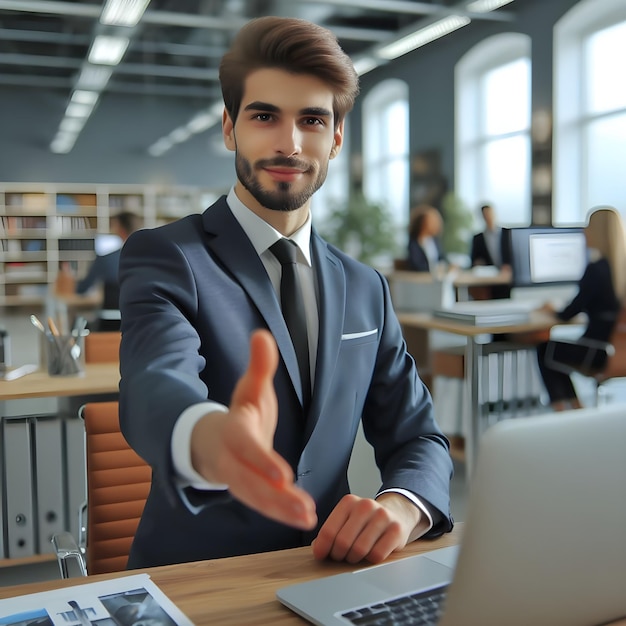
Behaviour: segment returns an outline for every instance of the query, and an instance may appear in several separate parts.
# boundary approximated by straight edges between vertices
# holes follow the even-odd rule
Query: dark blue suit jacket
[[[436,268],[430,268],[430,264],[425,251],[416,239],[411,239],[408,244],[408,265],[410,270],[421,272],[428,272]],[[438,240],[434,239],[438,252],[438,257],[440,261],[446,260],[442,251]]]
[[[400,326],[391,305],[387,282],[378,272],[348,257],[312,233],[311,248],[319,296],[319,343],[313,393],[308,414],[302,414],[301,389],[295,352],[282,315],[278,299],[259,256],[222,198],[202,215],[192,215],[157,229],[137,231],[126,241],[120,264],[122,327],[120,402],[121,427],[129,443],[153,467],[153,485],[133,545],[129,567],[149,566],[308,545],[317,532],[302,532],[265,518],[229,496],[228,492],[192,491],[191,496],[203,509],[194,515],[183,504],[176,488],[170,452],[171,434],[178,417],[188,406],[210,399],[228,405],[234,386],[248,365],[250,333],[257,328],[268,328],[276,339],[281,356],[275,380],[279,412],[274,448],[292,465],[298,484],[315,498],[320,525],[348,490],[347,469],[359,421],[375,449],[383,486],[410,489],[431,506],[438,524],[429,532],[432,537],[452,529],[449,511],[449,481],[452,469],[446,441],[434,421],[431,398],[405,348]]]

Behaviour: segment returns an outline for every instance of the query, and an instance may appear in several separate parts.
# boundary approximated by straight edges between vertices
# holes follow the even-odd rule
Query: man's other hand
[[[355,563],[365,560],[375,564],[383,561],[393,552],[404,547],[423,523],[427,523],[419,508],[402,495],[395,493],[383,493],[375,500],[350,494],[343,497],[321,528],[318,535],[312,544],[314,556],[320,560],[328,558],[334,560]]]

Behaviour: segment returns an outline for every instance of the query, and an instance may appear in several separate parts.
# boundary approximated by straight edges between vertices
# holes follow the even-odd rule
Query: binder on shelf
[[[36,488],[37,538],[38,553],[51,553],[55,551],[50,540],[54,534],[66,530],[64,505],[65,497],[63,463],[62,421],[54,415],[50,417],[38,417],[35,421],[35,449],[36,473],[35,478]]]
[[[32,426],[30,417],[19,419],[5,419],[3,426],[3,433],[5,468],[5,482],[6,494],[4,516],[6,524],[6,544],[5,549],[7,557],[12,558],[26,557],[35,554],[35,530],[32,459],[31,460]]]
[[[78,542],[80,537],[79,518],[80,511],[87,498],[86,479],[86,464],[84,448],[85,444],[84,422],[78,417],[68,417],[64,420],[65,434],[66,482],[67,528]]]
[[[2,504],[5,500],[6,484],[6,474],[3,461],[0,459],[0,540],[0,558],[6,558],[7,555],[4,542],[5,532],[5,525],[6,515]],[[3,427],[4,419],[0,417],[0,450],[4,450],[4,444]]]

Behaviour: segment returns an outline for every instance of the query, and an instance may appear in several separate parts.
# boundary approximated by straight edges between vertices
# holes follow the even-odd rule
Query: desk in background
[[[474,464],[486,411],[484,404],[480,401],[483,384],[482,368],[479,366],[484,352],[484,345],[480,339],[486,335],[525,335],[548,330],[554,326],[555,320],[552,316],[536,311],[532,311],[527,322],[507,325],[489,326],[479,326],[435,317],[432,313],[398,313],[398,318],[404,330],[421,332],[428,346],[426,331],[436,330],[454,334],[466,338],[465,351],[465,401],[470,410],[464,411],[464,420],[466,474],[469,479]]]
[[[52,554],[51,535],[62,530],[69,530],[78,539],[78,512],[86,496],[83,423],[77,416],[78,406],[88,399],[116,396],[119,388],[119,365],[115,363],[86,365],[84,376],[66,376],[50,377],[46,372],[38,371],[13,381],[0,381],[0,448],[3,460],[0,470],[0,492],[2,496],[2,520],[0,526],[0,558],[27,559],[39,554]],[[58,399],[53,410],[47,405],[40,409],[37,401]]]
[[[6,381],[0,380],[0,402],[11,400],[21,400],[34,398],[63,397],[116,393],[118,392],[120,377],[118,363],[102,363],[100,364],[86,364],[84,376],[63,376],[51,377],[46,372],[38,371],[13,381]]]
[[[394,284],[416,285],[420,286],[448,282],[454,289],[454,300],[459,301],[466,301],[470,299],[469,293],[471,288],[502,286],[511,286],[512,278],[510,274],[505,272],[491,273],[486,273],[482,267],[482,271],[462,270],[453,270],[441,277],[434,277],[430,272],[418,272],[403,270],[395,270],[387,277],[394,290]]]

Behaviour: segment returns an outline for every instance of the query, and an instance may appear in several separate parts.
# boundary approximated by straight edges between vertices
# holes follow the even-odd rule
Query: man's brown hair
[[[110,221],[113,222],[117,222],[120,228],[129,235],[141,227],[142,221],[138,215],[129,211],[124,211],[111,216]]]
[[[237,117],[243,95],[245,78],[252,72],[264,68],[274,68],[297,74],[304,74],[317,77],[331,88],[334,95],[333,110],[335,128],[352,108],[359,90],[358,76],[350,59],[340,46],[335,35],[325,28],[302,19],[268,16],[252,20],[239,31],[220,64],[219,75],[225,107],[234,123]]]

